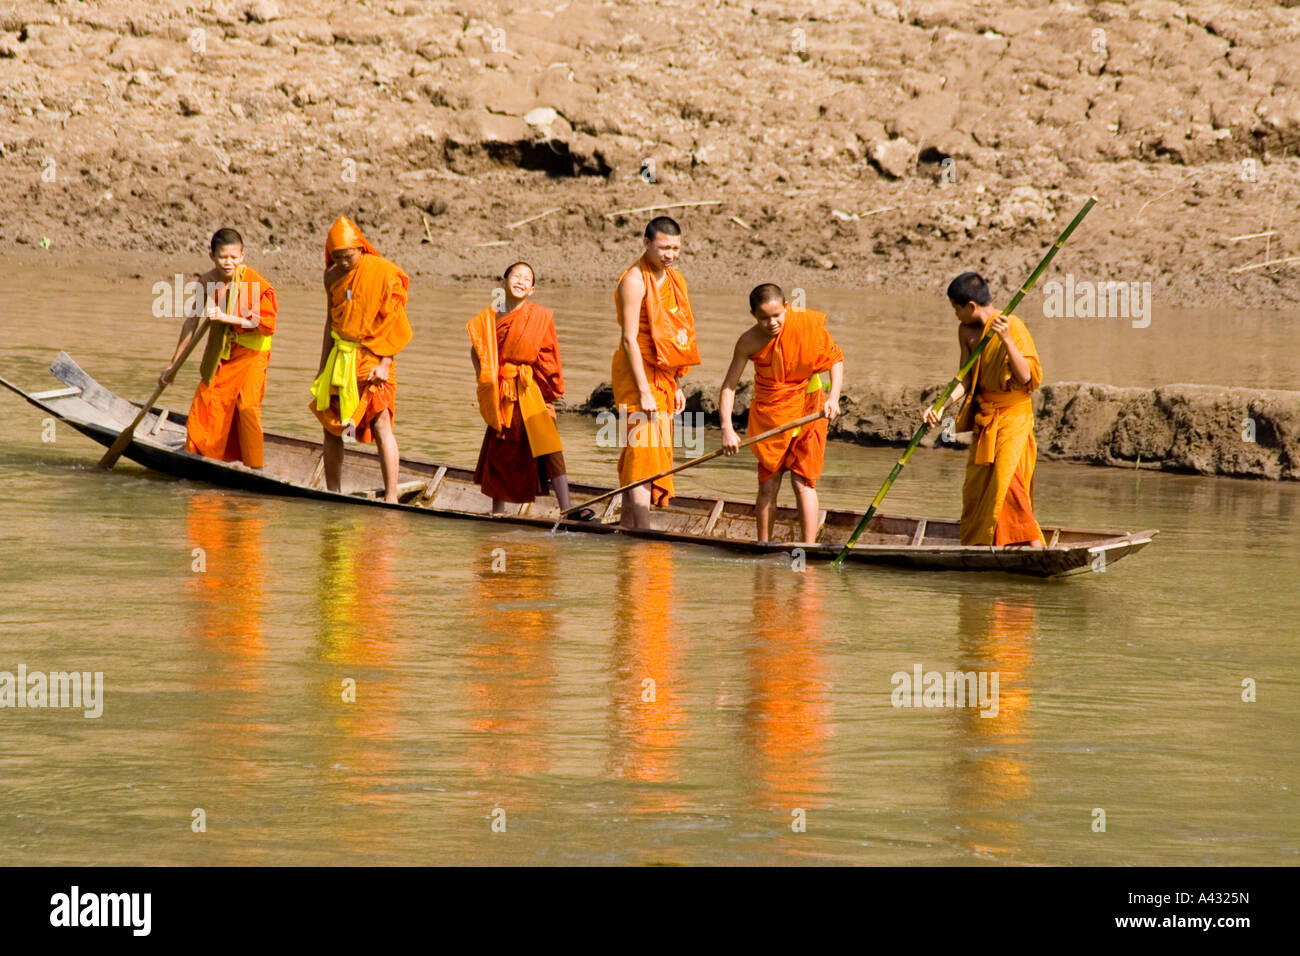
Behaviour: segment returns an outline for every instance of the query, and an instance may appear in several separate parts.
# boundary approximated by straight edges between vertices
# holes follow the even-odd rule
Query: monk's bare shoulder
[[[976,326],[965,324],[960,324],[958,331],[959,342],[964,349],[969,350],[978,342],[984,331]]]
[[[771,341],[762,330],[756,327],[752,327],[741,334],[737,342],[736,353],[746,356],[751,356],[759,352]]]
[[[619,283],[617,289],[618,293],[625,299],[644,295],[645,288],[643,279],[639,269],[632,269],[625,274]]]

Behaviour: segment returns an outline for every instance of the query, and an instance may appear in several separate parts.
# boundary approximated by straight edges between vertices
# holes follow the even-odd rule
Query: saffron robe
[[[1009,357],[1001,339],[995,336],[979,357],[973,372],[971,391],[958,417],[957,431],[974,431],[962,492],[961,544],[966,545],[1001,545],[1043,541],[1042,532],[1034,516],[1032,503],[1036,450],[1031,392],[1042,382],[1042,369],[1034,343],[1024,323],[1015,314],[1008,316],[1011,339],[1030,366],[1030,382],[1023,387],[1013,383]]]
[[[327,431],[342,436],[349,422],[353,425],[358,442],[374,442],[372,426],[375,417],[386,410],[395,421],[396,362],[390,364],[386,382],[367,382],[370,373],[383,358],[395,356],[412,340],[413,332],[406,311],[410,278],[397,265],[382,257],[348,219],[342,217],[332,226],[326,245],[327,264],[337,248],[363,248],[365,252],[355,267],[336,280],[329,289],[331,328],[334,343],[324,369],[313,384],[310,407]]]
[[[263,467],[263,435],[260,412],[265,393],[270,354],[270,338],[275,332],[277,305],[274,287],[251,267],[242,266],[227,290],[223,310],[236,315],[242,307],[257,312],[259,323],[255,329],[240,330],[226,324],[212,323],[210,342],[218,346],[214,351],[215,369],[198,383],[187,419],[185,451],[220,461],[241,461],[250,468]]]
[[[825,328],[825,313],[787,308],[784,325],[777,336],[749,358],[755,366],[754,396],[749,409],[747,436],[753,436],[820,410],[826,402],[818,380],[813,391],[809,391],[810,378],[843,360],[843,353]],[[750,446],[758,460],[758,480],[761,485],[783,470],[797,474],[814,488],[823,468],[828,422],[822,419],[776,435]]]
[[[647,382],[655,398],[655,409],[642,409],[636,383],[621,344],[612,357],[611,376],[615,402],[626,429],[620,428],[620,440],[623,446],[618,463],[619,484],[624,485],[670,469],[673,465],[673,445],[672,422],[678,381],[691,365],[700,363],[686,281],[676,269],[670,267],[656,297],[652,273],[642,257],[628,269],[640,267],[645,289],[640,311],[637,341]],[[652,505],[663,507],[668,504],[674,492],[673,478],[669,475],[650,484]],[[658,410],[658,422],[649,421],[649,413]]]
[[[489,306],[466,325],[480,364],[478,387],[481,413],[488,424],[473,478],[485,495],[497,500],[521,503],[534,501],[538,493],[547,493],[550,479],[567,473],[555,426],[554,400],[565,392],[553,311],[526,301],[507,314],[498,316]]]

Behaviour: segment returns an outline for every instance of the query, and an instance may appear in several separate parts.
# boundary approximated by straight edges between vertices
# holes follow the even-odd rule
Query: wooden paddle
[[[723,449],[720,448],[712,452],[696,458],[658,474],[632,482],[564,510],[552,528],[552,532],[558,529],[560,522],[568,515],[598,502],[603,501],[637,486],[673,475],[699,464],[709,461],[723,454]],[[769,430],[741,442],[737,448],[743,448],[802,425],[808,424],[826,416],[825,408],[818,412],[805,416]]]
[[[169,383],[160,382],[144,404],[139,413],[129,426],[122,431],[96,466],[100,470],[110,470],[132,441],[134,431],[148,413]],[[204,317],[176,362],[176,371],[178,372],[200,340],[205,337],[212,320]]]
[[[917,430],[903,454],[897,462],[844,546],[832,563],[833,569],[839,569],[901,471],[932,426],[923,422]],[[1047,267],[1060,249],[1098,200],[1094,197],[1090,197],[1055,242],[1026,281],[1002,311],[1001,315],[1010,315]],[[936,413],[940,413],[958,385],[973,368],[981,353],[995,335],[990,327],[974,348],[968,358],[931,407]]]

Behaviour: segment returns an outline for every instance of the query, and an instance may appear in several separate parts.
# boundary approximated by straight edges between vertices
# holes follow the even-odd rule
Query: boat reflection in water
[[[831,708],[827,695],[822,575],[815,571],[794,574],[787,563],[764,562],[755,565],[750,639],[747,643],[748,698],[745,713],[744,753],[753,775],[753,800],[758,807],[777,810],[787,833],[795,809],[809,811],[823,807],[827,790],[826,747],[831,731]],[[790,842],[791,853],[803,849],[797,839]]]
[[[1029,681],[1033,644],[1037,630],[1036,599],[1029,590],[1022,595],[989,597],[985,594],[962,592],[959,603],[957,670],[998,673],[997,714],[986,718],[978,706],[954,707],[957,746],[948,785],[951,804],[962,829],[959,842],[975,855],[996,858],[1021,854],[1026,850],[1020,821],[1029,806],[1032,786],[1028,757],[1031,742],[1029,716],[1032,693]]]

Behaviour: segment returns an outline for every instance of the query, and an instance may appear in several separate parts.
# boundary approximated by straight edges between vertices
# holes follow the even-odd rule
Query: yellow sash
[[[550,414],[537,383],[534,379],[532,366],[505,363],[500,366],[500,387],[504,404],[517,402],[531,451],[535,458],[563,450],[555,422]],[[502,430],[509,427],[513,419],[513,404],[507,404],[502,419]]]
[[[829,377],[825,382],[821,377],[821,373],[814,373],[807,382],[805,389],[805,394],[813,394],[821,392],[830,388],[830,384]],[[798,426],[791,431],[791,439],[797,438],[801,434],[803,426]]]
[[[255,351],[270,351],[272,344],[272,336],[252,330],[238,333],[233,336],[233,342]],[[228,345],[224,352],[223,358],[229,358],[229,348]]]
[[[339,337],[337,333],[331,330],[333,345],[326,359],[325,365],[310,387],[310,391],[316,400],[316,408],[323,411],[329,407],[333,390],[337,389],[340,419],[345,425],[353,422],[353,417],[360,402],[360,395],[357,383],[357,354],[358,344]]]

